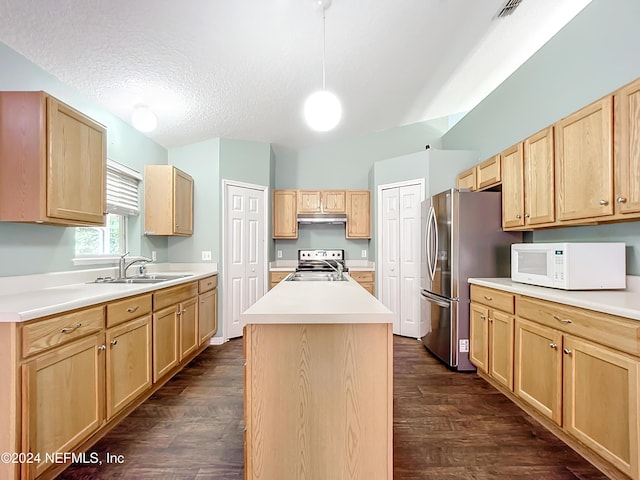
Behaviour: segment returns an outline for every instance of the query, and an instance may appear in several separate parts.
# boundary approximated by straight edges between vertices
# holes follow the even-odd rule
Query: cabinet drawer
[[[22,326],[22,357],[27,357],[73,340],[103,330],[105,322],[103,305],[43,320],[30,324]]]
[[[367,282],[373,282],[374,280],[374,272],[372,271],[353,271],[349,270],[349,275],[355,280],[360,283]]]
[[[153,293],[153,310],[155,311],[178,303],[186,299],[196,296],[198,292],[198,282],[192,282],[187,284],[177,286],[164,289]]]
[[[471,301],[478,303],[503,311],[503,312],[514,313],[514,295],[510,293],[475,285],[471,285]]]
[[[199,293],[203,293],[212,290],[217,287],[218,281],[217,274],[209,277],[199,280],[198,285],[198,289]]]
[[[110,303],[106,305],[107,313],[107,328],[117,325],[128,320],[130,320],[151,312],[152,302],[152,294],[148,294],[127,298],[123,300]]]
[[[589,310],[526,297],[518,297],[516,303],[516,310],[518,316],[592,341],[633,355],[640,356],[640,322]]]

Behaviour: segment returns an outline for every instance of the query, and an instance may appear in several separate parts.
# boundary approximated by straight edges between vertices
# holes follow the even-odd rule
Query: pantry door
[[[243,326],[240,315],[266,293],[267,280],[266,245],[267,228],[266,213],[266,195],[267,187],[227,181],[222,182],[224,187],[223,250],[223,334],[225,339],[243,336]]]
[[[379,300],[394,313],[393,333],[407,337],[420,338],[420,249],[421,203],[424,198],[424,179],[419,179],[411,181],[378,186],[378,210],[379,214],[377,239],[379,239],[378,254]]]

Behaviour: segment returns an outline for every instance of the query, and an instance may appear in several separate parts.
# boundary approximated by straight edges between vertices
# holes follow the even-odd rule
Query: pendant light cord
[[[322,8],[322,30],[323,34],[322,51],[322,87],[324,91],[325,89],[325,52],[326,48],[325,43],[325,14],[326,8]]]

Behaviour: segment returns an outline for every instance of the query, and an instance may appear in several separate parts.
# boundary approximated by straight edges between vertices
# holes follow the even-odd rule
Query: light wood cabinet
[[[184,360],[186,357],[196,350],[199,345],[198,326],[198,299],[194,297],[179,304],[177,314],[179,318],[180,342],[180,361]]]
[[[106,208],[106,130],[103,126],[44,92],[0,92],[0,221],[46,223],[68,225],[104,225]]]
[[[457,175],[456,182],[456,188],[461,189],[467,189],[474,192],[477,188],[476,171],[476,166],[464,171]]]
[[[83,441],[100,428],[104,421],[104,383],[105,359],[104,333],[101,332],[57,348],[23,364],[22,371],[23,396],[22,401],[22,451],[40,455],[43,460],[46,453],[71,452]],[[23,478],[35,478],[53,465],[48,462],[23,463]]]
[[[582,339],[567,335],[564,337],[563,356],[563,375],[564,379],[563,408],[563,422],[565,430],[613,464],[622,471],[636,480],[640,474],[639,465],[640,446],[638,434],[640,415],[639,383],[640,379],[640,362],[636,359]]]
[[[613,96],[608,96],[555,123],[556,165],[557,217],[559,221],[581,219],[594,219],[613,214]]]
[[[152,383],[152,325],[151,316],[148,314],[106,330],[106,397],[107,421],[113,417],[151,387]]]
[[[346,190],[346,212],[347,216],[346,233],[346,238],[371,238],[371,229],[370,190]]]
[[[209,341],[212,336],[216,333],[217,329],[218,292],[217,289],[217,275],[203,279],[199,283],[198,327],[199,345],[202,345]]]
[[[562,425],[562,358],[561,354],[562,344],[562,334],[556,330],[517,317],[516,321],[515,350],[515,394],[521,398],[558,425]]]
[[[482,190],[490,188],[501,183],[502,182],[501,167],[501,160],[500,155],[496,155],[482,162],[476,166],[476,180],[477,190]]]
[[[553,223],[555,219],[555,179],[554,174],[555,168],[554,127],[549,127],[525,139],[523,144],[524,180],[524,218],[526,226],[534,226]]]
[[[193,234],[193,192],[194,184],[191,176],[171,165],[145,165],[145,202],[144,206],[145,218],[145,235],[186,236]]]
[[[372,295],[375,295],[375,275],[374,271],[356,271],[349,269],[349,275],[355,280]]]
[[[345,213],[346,192],[343,190],[320,190],[316,191],[304,190],[298,190],[297,203],[298,213]]]
[[[298,238],[297,207],[297,194],[296,190],[274,190],[273,195],[273,238],[279,239]]]
[[[640,146],[639,142],[640,134],[640,78],[614,93],[614,158],[615,176],[614,193],[616,214],[623,218],[635,218],[640,216]]]
[[[273,288],[279,283],[286,277],[294,271],[295,270],[290,270],[292,271],[271,271],[270,274],[270,289]]]
[[[245,479],[288,479],[301,478],[300,472],[305,472],[304,478],[330,479],[347,478],[355,480],[390,480],[393,476],[393,368],[392,333],[390,324],[248,324],[244,331],[245,373]],[[352,450],[344,445],[358,445]]]
[[[488,374],[509,390],[513,390],[514,333],[514,295],[487,288],[472,285],[471,289],[470,324],[470,361],[480,370]]]
[[[508,229],[516,227],[520,227],[524,225],[524,168],[522,144],[521,142],[503,151],[500,155],[502,164],[503,179],[502,184],[502,219],[503,229]]]
[[[176,366],[178,365],[179,359],[179,349],[178,345],[179,337],[179,325],[176,306],[170,306],[153,313],[153,383],[157,382]]]

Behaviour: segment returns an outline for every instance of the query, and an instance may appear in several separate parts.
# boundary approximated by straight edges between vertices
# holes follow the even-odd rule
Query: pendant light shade
[[[138,130],[142,132],[151,132],[156,128],[157,124],[157,117],[149,107],[143,105],[139,105],[135,107],[133,112],[131,116],[131,121],[134,127]]]
[[[331,130],[337,126],[341,119],[342,113],[342,107],[340,102],[336,95],[329,91],[325,90],[318,90],[309,96],[305,102],[304,107],[304,114],[306,122],[313,130],[322,132]]]
[[[341,119],[342,115],[342,108],[341,103],[337,96],[325,88],[325,11],[331,4],[333,0],[314,0],[315,7],[321,10],[322,14],[323,37],[322,38],[322,89],[311,94],[304,103],[304,116],[306,121],[310,128],[316,131],[323,132],[331,130],[337,126]]]

